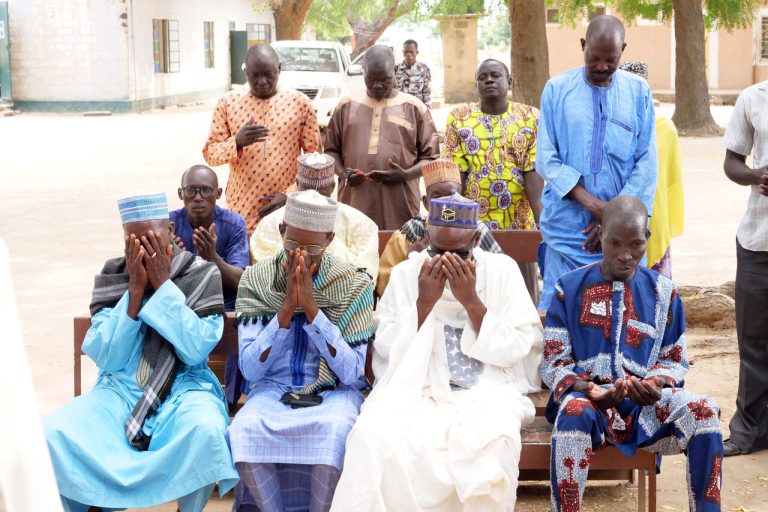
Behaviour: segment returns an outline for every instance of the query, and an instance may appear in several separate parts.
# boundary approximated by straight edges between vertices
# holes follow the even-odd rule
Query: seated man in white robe
[[[542,326],[517,265],[506,255],[488,253],[477,248],[479,206],[469,199],[454,195],[429,201],[429,247],[396,266],[376,313],[378,324],[372,361],[376,382],[348,439],[344,465],[331,510],[340,512],[429,511],[512,511],[515,505],[521,441],[520,427],[534,418],[535,408],[525,394],[539,389],[540,380],[536,372],[542,357]]]
[[[172,245],[167,200],[163,193],[126,198],[118,202],[125,236],[124,257],[109,259],[95,279],[91,305],[91,324],[81,348],[99,367],[98,379],[92,390],[69,403],[44,420],[45,432],[65,512],[149,507],[177,499],[180,512],[202,512],[217,483],[222,496],[239,481],[224,437],[229,420],[221,384],[207,365],[208,355],[218,343],[223,331],[224,305],[220,272],[214,264]]]

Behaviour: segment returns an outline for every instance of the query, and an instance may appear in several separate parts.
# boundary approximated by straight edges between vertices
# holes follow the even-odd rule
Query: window
[[[180,71],[180,60],[179,39],[178,20],[153,19],[153,44],[154,66],[155,73],[175,73]]]
[[[547,9],[546,10],[546,23],[556,24],[559,23],[559,13],[557,8],[549,8]]]
[[[267,44],[271,42],[271,26],[267,24],[246,24],[247,36],[248,41],[247,44],[249,48],[255,44]]]
[[[606,10],[605,6],[598,6],[593,9],[595,10],[590,13],[587,13],[587,17],[589,21],[593,20],[595,17],[604,15],[606,14]]]
[[[763,60],[768,60],[768,16],[760,17],[760,59]]]
[[[204,65],[205,69],[209,69],[214,68],[214,22],[204,22],[204,49],[205,61]]]

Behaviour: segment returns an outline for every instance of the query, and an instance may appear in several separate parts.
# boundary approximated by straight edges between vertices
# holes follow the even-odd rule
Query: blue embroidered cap
[[[118,208],[120,213],[122,224],[160,220],[169,220],[168,203],[165,192],[164,193],[150,194],[133,196],[118,200]]]
[[[447,197],[434,198],[429,202],[429,214],[428,223],[433,226],[441,226],[468,229],[477,229],[479,214],[479,205],[475,202],[456,193]]]

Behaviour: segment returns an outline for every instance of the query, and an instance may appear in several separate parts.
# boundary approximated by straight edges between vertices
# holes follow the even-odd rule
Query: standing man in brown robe
[[[420,194],[419,181],[423,164],[439,156],[438,135],[430,113],[426,106],[415,97],[395,90],[394,55],[388,47],[375,45],[366,52],[364,63],[366,92],[341,99],[327,129],[325,152],[334,157],[339,184],[338,198],[342,202],[362,211],[383,230],[395,230],[419,213]]]

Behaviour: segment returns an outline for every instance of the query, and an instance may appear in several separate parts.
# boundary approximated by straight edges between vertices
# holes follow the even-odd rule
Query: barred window
[[[178,20],[153,19],[153,45],[154,67],[155,73],[175,73],[180,71],[180,57]]]
[[[764,16],[766,17],[761,17],[761,29],[760,54],[760,58],[763,59],[768,60],[768,16]]]
[[[204,22],[204,59],[205,57],[204,68],[209,69],[214,68],[214,26],[213,22]]]

